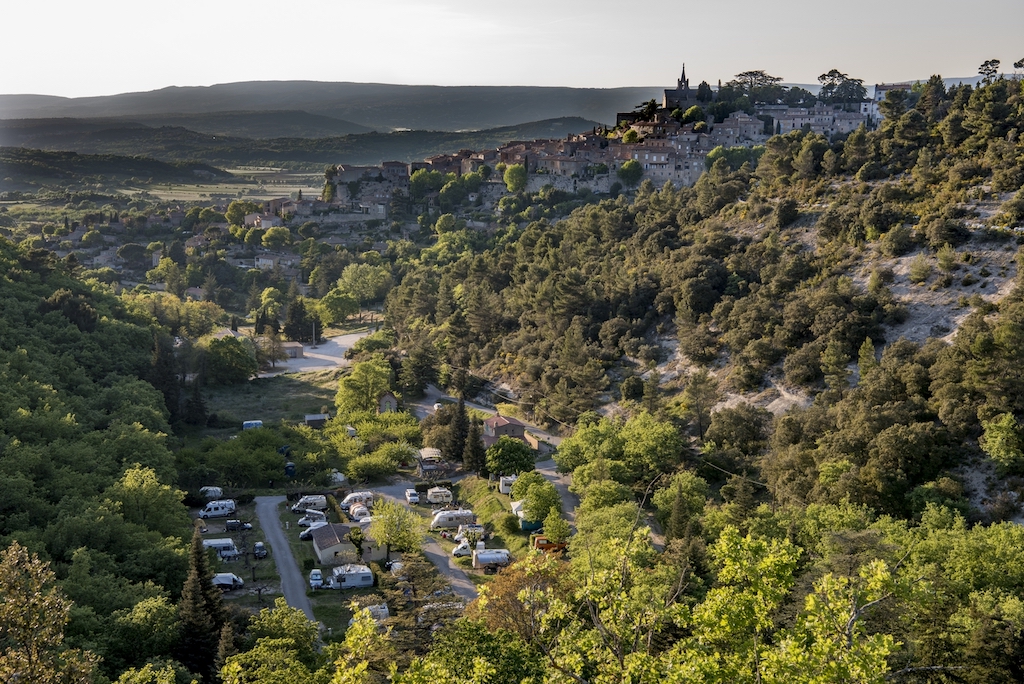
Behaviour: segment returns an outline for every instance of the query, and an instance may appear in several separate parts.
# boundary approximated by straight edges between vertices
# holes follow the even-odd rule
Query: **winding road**
[[[270,546],[276,567],[281,579],[281,588],[287,603],[290,607],[301,609],[309,620],[316,621],[311,604],[306,594],[306,581],[300,570],[288,543],[279,516],[279,504],[287,500],[283,494],[279,496],[260,496],[255,498],[256,513],[267,542]]]

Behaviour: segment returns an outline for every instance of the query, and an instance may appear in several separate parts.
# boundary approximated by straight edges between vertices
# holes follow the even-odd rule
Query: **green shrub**
[[[520,526],[519,519],[515,514],[509,513],[503,516],[500,520],[500,530],[508,535],[514,535],[520,533]]]

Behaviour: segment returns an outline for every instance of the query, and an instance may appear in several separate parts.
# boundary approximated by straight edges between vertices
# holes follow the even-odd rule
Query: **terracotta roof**
[[[526,428],[526,424],[514,418],[503,416],[501,414],[497,414],[489,418],[484,421],[488,426],[497,427],[508,425],[514,425]]]

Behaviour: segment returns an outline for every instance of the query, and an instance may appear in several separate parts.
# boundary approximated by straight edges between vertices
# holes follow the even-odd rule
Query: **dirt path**
[[[306,594],[306,580],[301,572],[288,544],[279,517],[279,504],[287,499],[282,496],[261,496],[255,498],[257,516],[271,550],[277,570],[281,578],[282,593],[290,607],[301,609],[309,620],[316,621],[311,604]]]

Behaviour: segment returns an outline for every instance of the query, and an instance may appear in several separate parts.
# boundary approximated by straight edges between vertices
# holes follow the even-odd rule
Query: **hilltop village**
[[[523,165],[531,181],[527,189],[536,190],[545,185],[572,192],[583,188],[605,193],[616,181],[616,172],[628,160],[637,161],[642,171],[641,179],[649,179],[658,186],[670,181],[675,187],[692,186],[707,168],[707,157],[717,148],[756,148],[773,135],[799,130],[820,134],[829,139],[849,134],[859,127],[874,128],[885,116],[879,105],[891,90],[910,92],[911,84],[876,85],[870,99],[860,82],[833,71],[840,77],[836,90],[852,83],[854,92],[847,103],[830,96],[824,103],[807,90],[780,86],[779,79],[760,72],[746,72],[747,82],[733,81],[714,90],[705,82],[692,89],[684,67],[674,88],[664,89],[661,103],[654,100],[640,104],[635,111],[618,114],[614,128],[600,128],[558,139],[511,141],[495,149],[477,151],[465,149],[452,154],[440,154],[418,162],[387,161],[378,166],[338,165],[329,171],[327,181],[335,186],[328,194],[333,204],[386,219],[391,198],[408,192],[409,179],[420,169],[459,176],[487,168],[501,170],[512,165]],[[310,212],[326,208],[311,203],[300,210]],[[430,206],[436,206],[436,193],[426,198]]]

